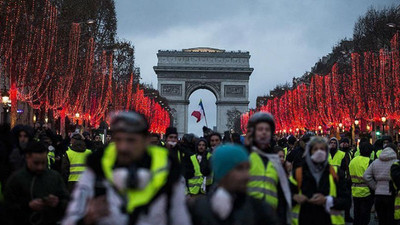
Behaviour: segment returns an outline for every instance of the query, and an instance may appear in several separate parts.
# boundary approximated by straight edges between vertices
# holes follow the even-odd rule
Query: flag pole
[[[204,106],[202,103],[203,107],[203,111],[205,119],[206,127],[208,127],[208,125],[206,115]],[[202,98],[200,101],[202,102]]]

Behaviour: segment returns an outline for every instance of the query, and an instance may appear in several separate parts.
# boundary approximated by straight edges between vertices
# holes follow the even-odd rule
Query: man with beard
[[[285,225],[291,222],[291,208],[292,198],[287,177],[278,155],[273,150],[274,145],[273,138],[275,131],[275,122],[273,116],[270,114],[262,112],[257,112],[249,119],[248,126],[248,142],[251,151],[250,156],[250,181],[248,184],[248,194],[255,198],[263,200],[272,206],[276,211],[280,220],[279,224]]]
[[[5,196],[5,203],[7,211],[7,217],[9,220],[10,224],[30,224],[45,225],[56,224],[61,218],[68,202],[68,193],[60,175],[55,171],[47,169],[47,148],[38,142],[32,142],[26,149],[26,166],[19,170],[10,177],[6,186]]]

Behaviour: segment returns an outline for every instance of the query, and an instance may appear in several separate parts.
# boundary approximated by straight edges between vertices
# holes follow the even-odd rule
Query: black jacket
[[[329,174],[330,176],[329,166],[326,167],[323,174],[321,178],[318,186],[308,167],[305,161],[302,166],[302,183],[301,188],[302,194],[306,196],[310,199],[314,194],[319,193],[323,194],[324,196],[328,196],[330,191]],[[308,203],[304,203],[301,207],[299,218],[299,225],[317,225],[322,224],[327,225],[331,224],[330,216],[325,210],[325,206],[319,206]],[[351,208],[351,198],[350,193],[346,186],[344,172],[339,169],[337,173],[339,179],[336,183],[337,197],[333,198],[334,204],[332,208],[338,210],[345,210]],[[297,187],[291,183],[291,189],[293,194],[299,193]]]
[[[205,196],[199,197],[193,205],[190,205],[190,209],[192,217],[192,221],[193,225],[261,225],[277,225],[278,221],[273,209],[263,201],[256,199],[246,195],[241,195],[236,197],[232,211],[226,220],[222,220],[212,211],[212,207],[210,201],[210,196]]]
[[[56,222],[62,218],[69,199],[68,192],[60,175],[56,172],[52,170],[45,170],[42,174],[38,175],[31,173],[25,166],[24,168],[16,172],[9,178],[4,195],[5,202],[9,224],[30,224],[29,219],[36,221],[38,225],[45,225],[56,224]],[[34,199],[47,197],[49,194],[56,195],[59,199],[59,205],[55,208],[45,207],[44,210],[37,212],[32,211],[29,207],[29,202]]]

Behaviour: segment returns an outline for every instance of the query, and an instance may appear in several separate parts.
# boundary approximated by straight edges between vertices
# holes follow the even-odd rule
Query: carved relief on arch
[[[187,81],[186,83],[185,81],[185,86],[186,94],[185,92],[186,99],[189,99],[190,95],[195,91],[199,89],[207,89],[211,91],[215,96],[217,100],[220,99],[221,87],[221,83],[219,82],[207,82],[191,81]]]

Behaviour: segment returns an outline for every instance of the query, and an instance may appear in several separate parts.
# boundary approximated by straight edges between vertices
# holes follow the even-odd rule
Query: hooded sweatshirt
[[[391,179],[390,174],[390,169],[392,165],[396,160],[397,156],[395,152],[392,148],[387,147],[383,150],[378,159],[372,162],[372,163],[365,172],[363,177],[365,181],[370,188],[374,190],[376,195],[391,195],[390,183],[389,183]]]

